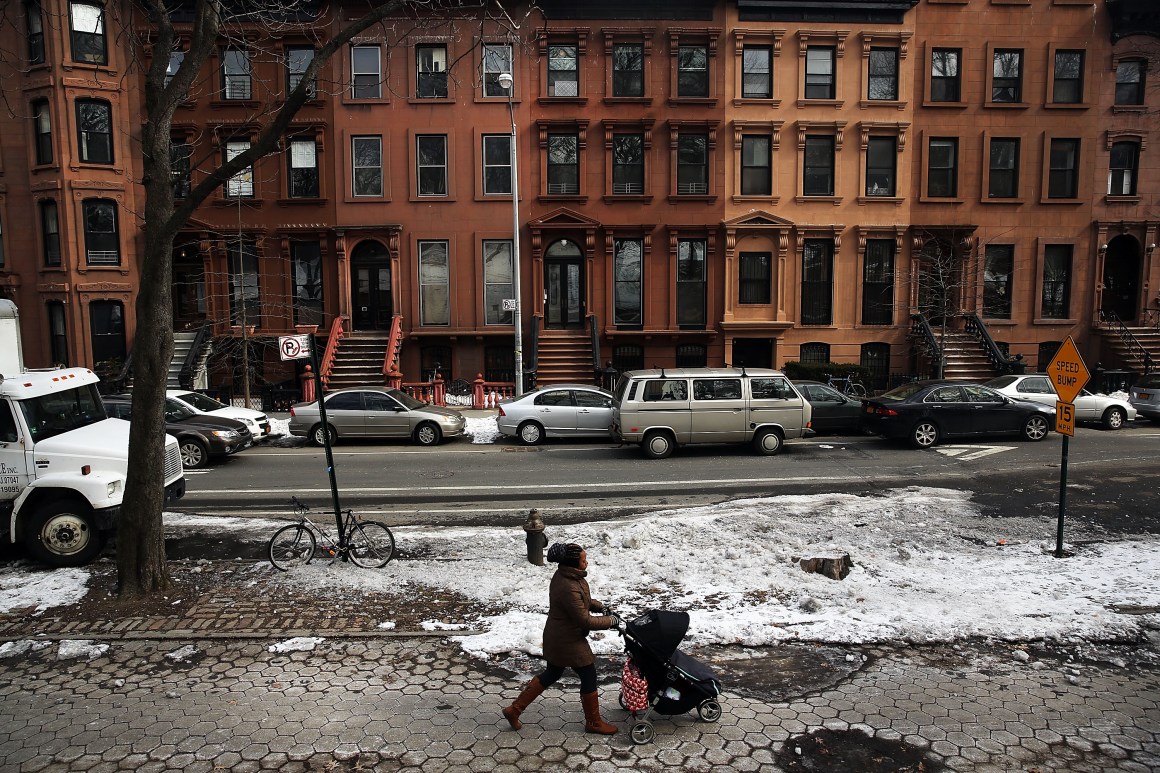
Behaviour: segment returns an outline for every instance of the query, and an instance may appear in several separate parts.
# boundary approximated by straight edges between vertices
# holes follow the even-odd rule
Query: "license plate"
[[[1146,400],[1151,399],[1152,395],[1149,393],[1142,392],[1138,394],[1139,398],[1139,399]]]
[[[874,408],[871,406],[866,406],[864,410],[865,410],[866,413],[871,414],[874,412]]]

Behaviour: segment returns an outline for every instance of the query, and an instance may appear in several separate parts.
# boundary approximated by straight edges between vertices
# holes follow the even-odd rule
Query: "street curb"
[[[91,633],[79,632],[69,635],[56,633],[52,634],[31,633],[25,636],[0,635],[0,642],[35,640],[40,641],[63,641],[80,640],[103,641],[169,641],[230,640],[238,639],[251,640],[268,640],[307,637],[330,639],[420,639],[476,636],[486,632],[478,630],[434,631],[347,631],[296,629],[256,631],[252,630],[201,632],[185,629],[163,632],[146,632],[123,634]]]

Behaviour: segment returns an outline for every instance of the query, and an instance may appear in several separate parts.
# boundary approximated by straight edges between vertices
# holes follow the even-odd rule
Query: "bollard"
[[[527,560],[534,565],[541,566],[545,564],[544,550],[549,542],[544,534],[545,526],[538,509],[532,509],[523,527],[526,533]]]

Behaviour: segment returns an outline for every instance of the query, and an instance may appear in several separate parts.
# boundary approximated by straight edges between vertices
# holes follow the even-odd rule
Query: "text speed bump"
[[[1057,351],[1047,368],[1047,372],[1061,402],[1068,403],[1073,403],[1090,378],[1090,374],[1071,337],[1068,336]]]

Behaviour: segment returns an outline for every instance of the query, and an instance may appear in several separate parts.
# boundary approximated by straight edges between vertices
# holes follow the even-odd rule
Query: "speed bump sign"
[[[1056,409],[1057,411],[1055,428],[1058,433],[1073,437],[1075,428],[1075,412],[1073,403],[1065,402],[1056,402]]]
[[[1047,371],[1060,401],[1066,403],[1072,403],[1089,380],[1090,374],[1083,361],[1071,337],[1069,335],[1063,342],[1048,366]]]

